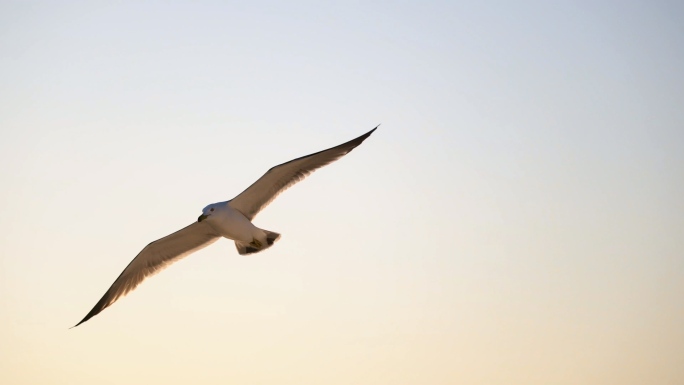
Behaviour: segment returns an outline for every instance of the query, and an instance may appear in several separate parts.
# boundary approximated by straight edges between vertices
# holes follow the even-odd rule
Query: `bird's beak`
[[[207,218],[208,216],[204,214],[200,215],[198,218],[198,222],[201,222]]]

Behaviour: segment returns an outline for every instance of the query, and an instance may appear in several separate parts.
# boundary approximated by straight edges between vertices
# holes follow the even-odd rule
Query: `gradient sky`
[[[525,1],[474,2],[240,2],[220,1],[188,2],[0,2],[0,383],[7,384],[466,384],[680,384],[684,382],[684,50],[684,6],[674,1]],[[143,246],[192,222],[206,204],[232,198],[273,165],[344,142],[380,124],[380,128],[357,150],[284,193],[254,221],[257,225],[283,234],[276,247],[252,257],[241,257],[226,239],[176,263],[88,322],[72,330]]]

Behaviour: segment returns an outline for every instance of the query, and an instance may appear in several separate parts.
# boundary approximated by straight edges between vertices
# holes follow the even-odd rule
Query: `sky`
[[[684,380],[684,175],[684,6],[673,1],[521,1],[281,2],[0,1],[0,383],[13,384],[417,384],[681,384]],[[206,204],[231,199],[274,165],[351,140],[379,124],[380,128],[355,151],[286,191],[255,219],[255,225],[283,234],[274,248],[250,257],[239,256],[231,241],[223,240],[167,268],[91,320],[72,330],[129,262],[148,243],[194,222]]]

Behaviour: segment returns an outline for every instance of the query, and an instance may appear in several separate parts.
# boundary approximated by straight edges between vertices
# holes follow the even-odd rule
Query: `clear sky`
[[[7,384],[462,384],[682,384],[684,378],[684,7],[675,1],[522,1],[474,2],[280,2],[242,1],[0,2],[0,383]],[[143,246],[196,220],[205,204],[231,199],[273,165],[344,142],[380,124],[380,128],[353,153],[285,192],[254,221],[259,226],[283,234],[277,246],[253,257],[241,257],[226,239],[170,267],[82,326],[68,330],[84,316]]]

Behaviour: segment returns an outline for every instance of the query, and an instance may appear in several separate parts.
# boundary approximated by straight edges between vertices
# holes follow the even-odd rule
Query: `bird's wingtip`
[[[376,126],[372,129],[366,133],[361,136],[362,137],[365,139],[366,138],[370,136],[380,125],[379,123],[377,126]]]
[[[76,324],[70,327],[69,330],[75,328],[80,325],[87,320],[85,319],[82,320]]]
[[[98,314],[101,310],[96,312],[95,311],[96,307],[87,314],[84,318],[75,325],[68,329],[71,329],[76,327],[82,324],[87,321],[94,316]]]

